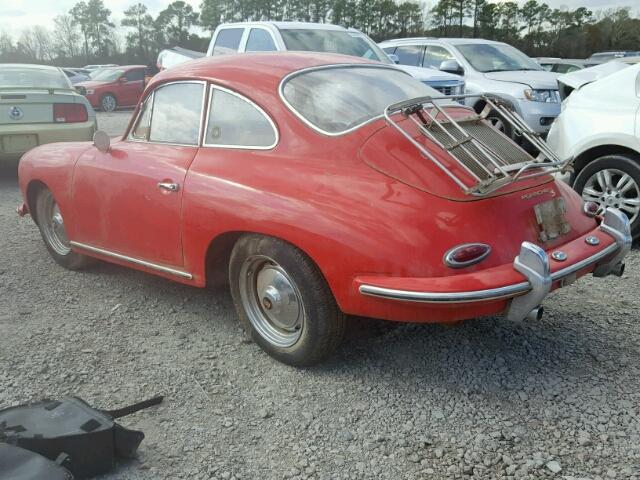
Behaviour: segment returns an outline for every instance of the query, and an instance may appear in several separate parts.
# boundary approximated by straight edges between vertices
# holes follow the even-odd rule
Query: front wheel
[[[323,276],[310,258],[297,248],[279,239],[257,235],[248,235],[239,239],[232,251],[229,270],[231,291],[236,310],[244,327],[259,346],[271,356],[284,363],[295,366],[307,366],[319,363],[335,350],[343,338],[345,326],[345,320]]]
[[[111,94],[107,94],[102,97],[101,102],[101,107],[103,111],[108,112],[112,112],[116,110],[117,106],[117,102],[115,97]]]
[[[36,197],[35,208],[35,218],[45,244],[53,259],[60,265],[68,269],[75,270],[83,268],[91,264],[94,261],[90,258],[72,251],[66,232],[64,220],[58,204],[50,191],[46,189],[42,189]]]
[[[587,164],[576,176],[573,187],[582,197],[586,201],[591,201],[597,203],[603,212],[606,207],[616,208],[626,214],[630,222],[632,236],[635,238],[640,236],[640,165],[637,158],[626,154],[613,154],[601,157]]]

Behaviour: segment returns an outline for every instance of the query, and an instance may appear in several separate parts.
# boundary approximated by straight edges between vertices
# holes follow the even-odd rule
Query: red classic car
[[[143,65],[130,65],[101,69],[97,71],[91,79],[86,81],[77,83],[75,86],[78,91],[85,95],[93,107],[108,112],[114,111],[117,107],[135,106],[138,102],[145,88],[145,77],[146,67]]]
[[[98,131],[92,143],[62,143],[38,147],[25,154],[18,170],[24,201],[17,212],[31,213],[53,258],[65,268],[82,268],[93,257],[153,273],[200,288],[223,276],[228,280],[238,315],[256,342],[273,357],[292,365],[308,365],[322,360],[339,344],[349,315],[408,322],[453,322],[497,313],[518,321],[541,316],[540,304],[549,292],[587,273],[622,275],[624,257],[631,245],[628,218],[612,208],[601,216],[565,184],[555,181],[549,173],[568,168],[498,100],[484,97],[485,109],[480,114],[448,99],[433,100],[437,93],[394,67],[334,54],[271,53],[205,58],[164,71],[150,82],[123,138],[114,142]],[[491,126],[486,114],[497,111],[540,152],[536,158]]]

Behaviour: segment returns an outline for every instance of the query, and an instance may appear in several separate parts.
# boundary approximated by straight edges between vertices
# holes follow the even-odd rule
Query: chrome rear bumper
[[[607,209],[600,227],[602,231],[614,238],[615,242],[591,256],[555,272],[550,272],[549,259],[546,252],[538,246],[529,242],[523,242],[520,253],[514,260],[514,268],[525,276],[526,281],[491,289],[460,292],[422,292],[392,289],[363,284],[359,288],[360,293],[364,295],[400,301],[445,304],[469,303],[513,298],[506,312],[507,318],[517,321],[523,320],[533,310],[540,305],[549,292],[553,282],[568,279],[577,272],[591,266],[596,265],[593,276],[602,277],[612,274],[621,275],[623,268],[622,262],[631,247],[632,240],[628,218],[617,209]]]

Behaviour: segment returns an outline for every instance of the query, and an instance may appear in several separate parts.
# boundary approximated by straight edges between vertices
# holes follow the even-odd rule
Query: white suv
[[[434,68],[451,73],[464,75],[467,94],[493,94],[508,102],[533,130],[544,136],[549,130],[551,124],[560,112],[560,104],[556,79],[558,74],[545,71],[538,63],[510,45],[504,43],[480,39],[430,38],[421,37],[386,41],[378,44],[386,53],[396,55],[402,64]],[[467,105],[473,106],[479,113],[485,105],[481,99],[467,99]],[[496,127],[510,134],[499,116],[489,117]]]
[[[266,51],[283,51],[287,50],[337,53],[361,57],[389,64],[394,63],[368,36],[357,30],[329,24],[298,22],[248,22],[224,24],[217,27],[213,35],[206,56],[235,53]],[[460,76],[435,69],[412,66],[398,65],[396,66],[420,81],[446,95],[460,95],[464,93],[464,80]]]

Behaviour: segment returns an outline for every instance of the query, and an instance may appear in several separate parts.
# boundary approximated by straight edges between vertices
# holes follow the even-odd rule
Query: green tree
[[[146,63],[149,59],[150,53],[150,48],[153,41],[153,34],[154,22],[152,17],[148,12],[147,7],[142,3],[138,3],[129,7],[124,13],[124,17],[121,22],[121,26],[130,27],[134,30],[129,32],[126,37],[127,47],[132,51],[137,52],[138,56]]]
[[[197,24],[198,17],[198,13],[193,10],[193,8],[182,0],[177,0],[170,4],[165,10],[161,11],[155,21],[156,29],[162,31],[164,37],[165,43],[170,44],[184,45],[189,40],[189,31],[191,27]]]

